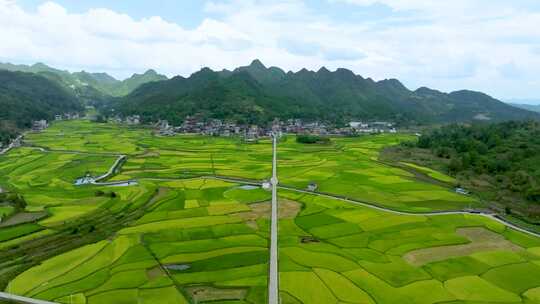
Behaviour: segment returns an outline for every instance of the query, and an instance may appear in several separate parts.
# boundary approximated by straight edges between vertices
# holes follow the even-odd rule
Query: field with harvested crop
[[[150,129],[76,121],[55,123],[44,132],[28,134],[24,145],[0,156],[0,186],[7,191],[19,194],[24,198],[25,209],[0,222],[0,284],[6,292],[63,303],[176,303],[255,304],[268,302],[269,236],[270,192],[261,188],[261,181],[269,179],[272,169],[272,145],[270,139],[261,139],[256,143],[244,143],[241,139],[184,135],[169,137],[155,136]],[[540,303],[540,239],[511,229],[487,217],[472,214],[424,215],[420,212],[459,210],[483,206],[474,196],[459,195],[453,192],[453,179],[441,173],[411,164],[391,165],[378,160],[381,148],[412,138],[407,135],[386,134],[347,138],[332,138],[329,144],[299,144],[292,135],[282,139],[278,146],[278,174],[280,183],[279,198],[279,288],[282,304],[320,303]],[[108,173],[121,155],[127,156],[113,173],[95,184],[75,185],[75,181],[83,176],[98,177]],[[381,210],[337,198],[344,197],[387,209]],[[0,212],[14,212],[15,208],[9,203],[2,203]],[[317,183],[317,193],[301,192],[311,183]],[[392,210],[412,212],[406,215]]]

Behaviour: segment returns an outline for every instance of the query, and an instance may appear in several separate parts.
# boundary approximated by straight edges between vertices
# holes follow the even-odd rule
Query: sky
[[[68,0],[43,1],[37,0],[0,0],[0,62],[31,64],[37,62],[72,71],[106,72],[121,79],[151,68],[169,76],[180,75],[187,76],[203,67],[209,67],[215,70],[230,69],[248,64],[257,57],[266,65],[296,71],[305,68],[316,71],[323,66],[331,70],[341,67],[350,69],[357,74],[375,79],[397,78],[412,90],[425,86],[447,92],[462,89],[482,91],[502,100],[517,99],[529,103],[540,103],[540,0],[456,0],[450,1],[424,0],[180,0],[143,1],[139,0]]]

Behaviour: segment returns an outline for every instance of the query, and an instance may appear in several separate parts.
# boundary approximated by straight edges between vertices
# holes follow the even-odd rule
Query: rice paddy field
[[[347,205],[340,201],[312,195],[281,191],[282,200],[292,200],[302,205],[300,213],[295,218],[282,218],[279,223],[280,245],[280,295],[283,303],[539,303],[538,293],[540,289],[540,238],[524,235],[508,229],[503,225],[478,215],[462,215],[412,216],[392,215],[366,207]]]
[[[155,137],[149,129],[76,121],[55,123],[42,133],[28,134],[24,145],[0,157],[0,187],[22,195],[27,203],[25,210],[0,223],[0,281],[5,292],[63,303],[180,303],[255,304],[267,302],[270,192],[246,182],[268,179],[271,173],[271,142],[264,139],[249,145],[239,139],[188,135],[169,137]],[[278,172],[281,185],[303,190],[310,183],[318,183],[317,191],[411,213],[406,216],[318,195],[279,189],[279,283],[281,303],[528,303],[540,303],[540,239],[514,230],[481,215],[422,215],[421,212],[461,209],[483,205],[473,197],[455,194],[451,187],[453,180],[444,174],[411,164],[394,166],[378,161],[379,151],[386,146],[412,139],[407,135],[391,134],[353,138],[333,138],[330,145],[302,145],[289,136],[278,144]],[[138,182],[125,187],[101,184],[74,186],[75,180],[86,175],[99,177],[109,171],[120,155],[127,155],[126,160],[108,182],[134,180]],[[13,208],[2,205],[0,212],[13,212]],[[219,177],[234,178],[237,182],[221,181]]]
[[[331,145],[308,145],[297,143],[293,137],[279,144],[279,176],[282,184],[304,189],[312,182],[316,183],[320,192],[335,194],[381,206],[404,211],[419,212],[449,210],[459,210],[467,208],[481,206],[476,200],[470,197],[457,194],[447,187],[417,179],[414,174],[401,168],[387,165],[378,161],[379,151],[386,146],[397,144],[401,141],[413,139],[410,135],[386,134],[353,138],[333,138]],[[444,179],[451,182],[450,177],[438,172],[430,172],[434,179]],[[422,173],[429,168],[413,167]]]
[[[10,292],[37,298],[68,303],[73,300],[77,303],[155,303],[159,299],[159,303],[188,303],[187,299],[201,303],[227,299],[244,300],[248,303],[264,303],[266,295],[266,278],[268,254],[268,220],[254,211],[251,204],[268,200],[269,194],[259,189],[244,190],[233,184],[213,180],[196,179],[190,180],[158,183],[159,197],[149,210],[131,226],[119,230],[113,238],[87,245],[52,258],[18,276],[6,287]]]

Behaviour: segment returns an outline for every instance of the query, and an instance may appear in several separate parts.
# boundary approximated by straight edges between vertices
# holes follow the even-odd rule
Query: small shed
[[[312,182],[307,186],[307,190],[310,191],[315,191],[319,188],[318,187],[317,183],[313,182]]]
[[[458,187],[456,189],[455,187],[455,192],[458,194],[464,195],[468,195],[471,193],[465,189]]]

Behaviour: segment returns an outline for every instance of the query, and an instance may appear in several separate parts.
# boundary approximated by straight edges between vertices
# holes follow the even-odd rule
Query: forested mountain
[[[377,81],[359,76],[346,69],[339,69],[333,72],[323,68],[316,72],[303,69],[296,73],[284,71],[275,67],[267,68],[256,59],[251,65],[230,71],[225,70],[217,72],[205,68],[187,78],[178,76],[166,81],[147,83],[113,105],[115,109],[124,114],[140,114],[146,122],[164,118],[175,123],[180,122],[186,115],[199,114],[208,118],[226,118],[244,122],[258,123],[268,121],[276,117],[284,119],[291,118],[303,118],[309,120],[324,120],[334,122],[345,122],[356,119],[369,120],[390,120],[407,123],[434,123],[536,119],[540,118],[540,114],[515,108],[479,92],[467,91],[459,91],[448,94],[426,88],[411,91],[395,79]]]
[[[18,71],[38,74],[57,82],[64,86],[72,89],[77,95],[81,97],[83,101],[100,101],[104,99],[108,96],[123,96],[128,94],[142,84],[149,82],[167,80],[166,76],[158,74],[153,70],[149,70],[143,74],[136,74],[122,81],[118,80],[111,76],[105,73],[89,73],[84,71],[72,73],[52,68],[42,63],[38,63],[30,66],[26,65],[17,65],[6,63],[0,63],[0,70]]]
[[[79,100],[74,94],[57,83],[46,78],[35,74],[29,73],[4,71],[0,71],[0,141],[5,143],[10,138],[14,137],[20,129],[29,128],[32,121],[41,119],[52,120],[56,114],[60,114],[70,112],[82,112],[84,108]]]

